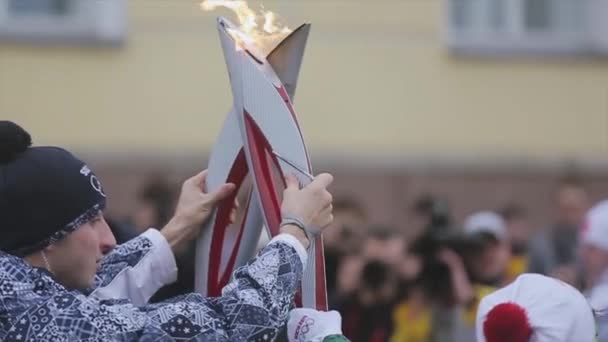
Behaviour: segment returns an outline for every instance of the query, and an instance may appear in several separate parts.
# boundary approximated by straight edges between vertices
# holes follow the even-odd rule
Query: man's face
[[[498,241],[494,242],[488,242],[486,246],[481,250],[479,254],[472,258],[471,264],[471,268],[475,278],[483,281],[492,282],[501,278],[506,269],[510,254],[510,246],[504,241]]]
[[[576,186],[565,186],[558,190],[556,201],[556,208],[559,222],[575,227],[578,227],[589,207],[589,199],[584,189]]]
[[[363,238],[363,227],[365,224],[364,219],[354,211],[350,210],[343,210],[341,211],[334,211],[334,220],[328,228],[324,230],[323,236],[326,247],[336,249],[345,252],[351,251],[357,248]]]
[[[60,283],[68,288],[82,290],[92,286],[97,269],[102,256],[106,254],[115,247],[116,241],[109,227],[101,213],[90,221],[77,229],[63,239],[51,245],[45,249],[45,253],[49,262],[52,272]]]

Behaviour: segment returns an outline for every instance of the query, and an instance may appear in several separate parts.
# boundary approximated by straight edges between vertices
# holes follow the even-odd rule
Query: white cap
[[[518,342],[513,338],[513,333],[526,335],[526,330],[531,334],[528,341],[539,342],[595,342],[596,333],[594,318],[591,308],[584,297],[579,291],[563,282],[556,279],[537,274],[522,274],[512,283],[483,298],[479,306],[476,321],[476,333],[478,342],[498,342],[507,341]]]
[[[608,200],[604,200],[588,211],[585,217],[582,228],[582,238],[583,243],[592,245],[608,252]]]
[[[469,216],[465,221],[464,226],[464,230],[466,234],[471,235],[481,233],[488,233],[493,235],[497,240],[504,240],[507,236],[507,230],[505,222],[502,217],[495,213],[490,211],[483,211],[481,212],[477,212]]]

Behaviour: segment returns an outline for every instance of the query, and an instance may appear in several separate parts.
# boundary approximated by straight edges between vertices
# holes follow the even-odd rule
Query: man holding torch
[[[221,297],[207,298],[195,293],[152,305],[146,305],[147,299],[161,286],[174,281],[177,272],[173,255],[198,236],[201,225],[209,216],[213,208],[234,190],[234,185],[226,184],[210,194],[204,191],[203,186],[206,175],[204,171],[184,182],[174,216],[160,232],[150,230],[123,245],[115,246],[115,240],[103,217],[106,199],[100,181],[84,163],[62,148],[54,147],[31,147],[30,135],[11,121],[0,121],[0,340],[5,341],[164,341],[183,340],[206,341],[271,341],[286,320],[306,263],[308,240],[305,230],[312,226],[323,229],[332,221],[332,196],[327,190],[333,179],[330,174],[320,174],[307,186],[301,189],[294,177],[288,177],[280,209],[294,219],[281,225],[281,231],[251,262],[235,271],[233,279],[223,290]]]

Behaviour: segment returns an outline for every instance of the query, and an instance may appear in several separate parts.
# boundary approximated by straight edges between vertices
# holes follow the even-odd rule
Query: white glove
[[[341,324],[341,315],[336,311],[323,312],[311,309],[301,308],[291,310],[287,326],[289,342],[322,342],[325,337],[333,335],[342,335]]]

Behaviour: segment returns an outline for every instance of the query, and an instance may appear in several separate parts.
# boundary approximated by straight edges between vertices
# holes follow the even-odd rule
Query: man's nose
[[[101,251],[103,255],[105,255],[115,248],[116,244],[116,240],[107,222],[103,219],[101,223],[102,225],[99,230],[100,234],[99,238],[100,246]]]

